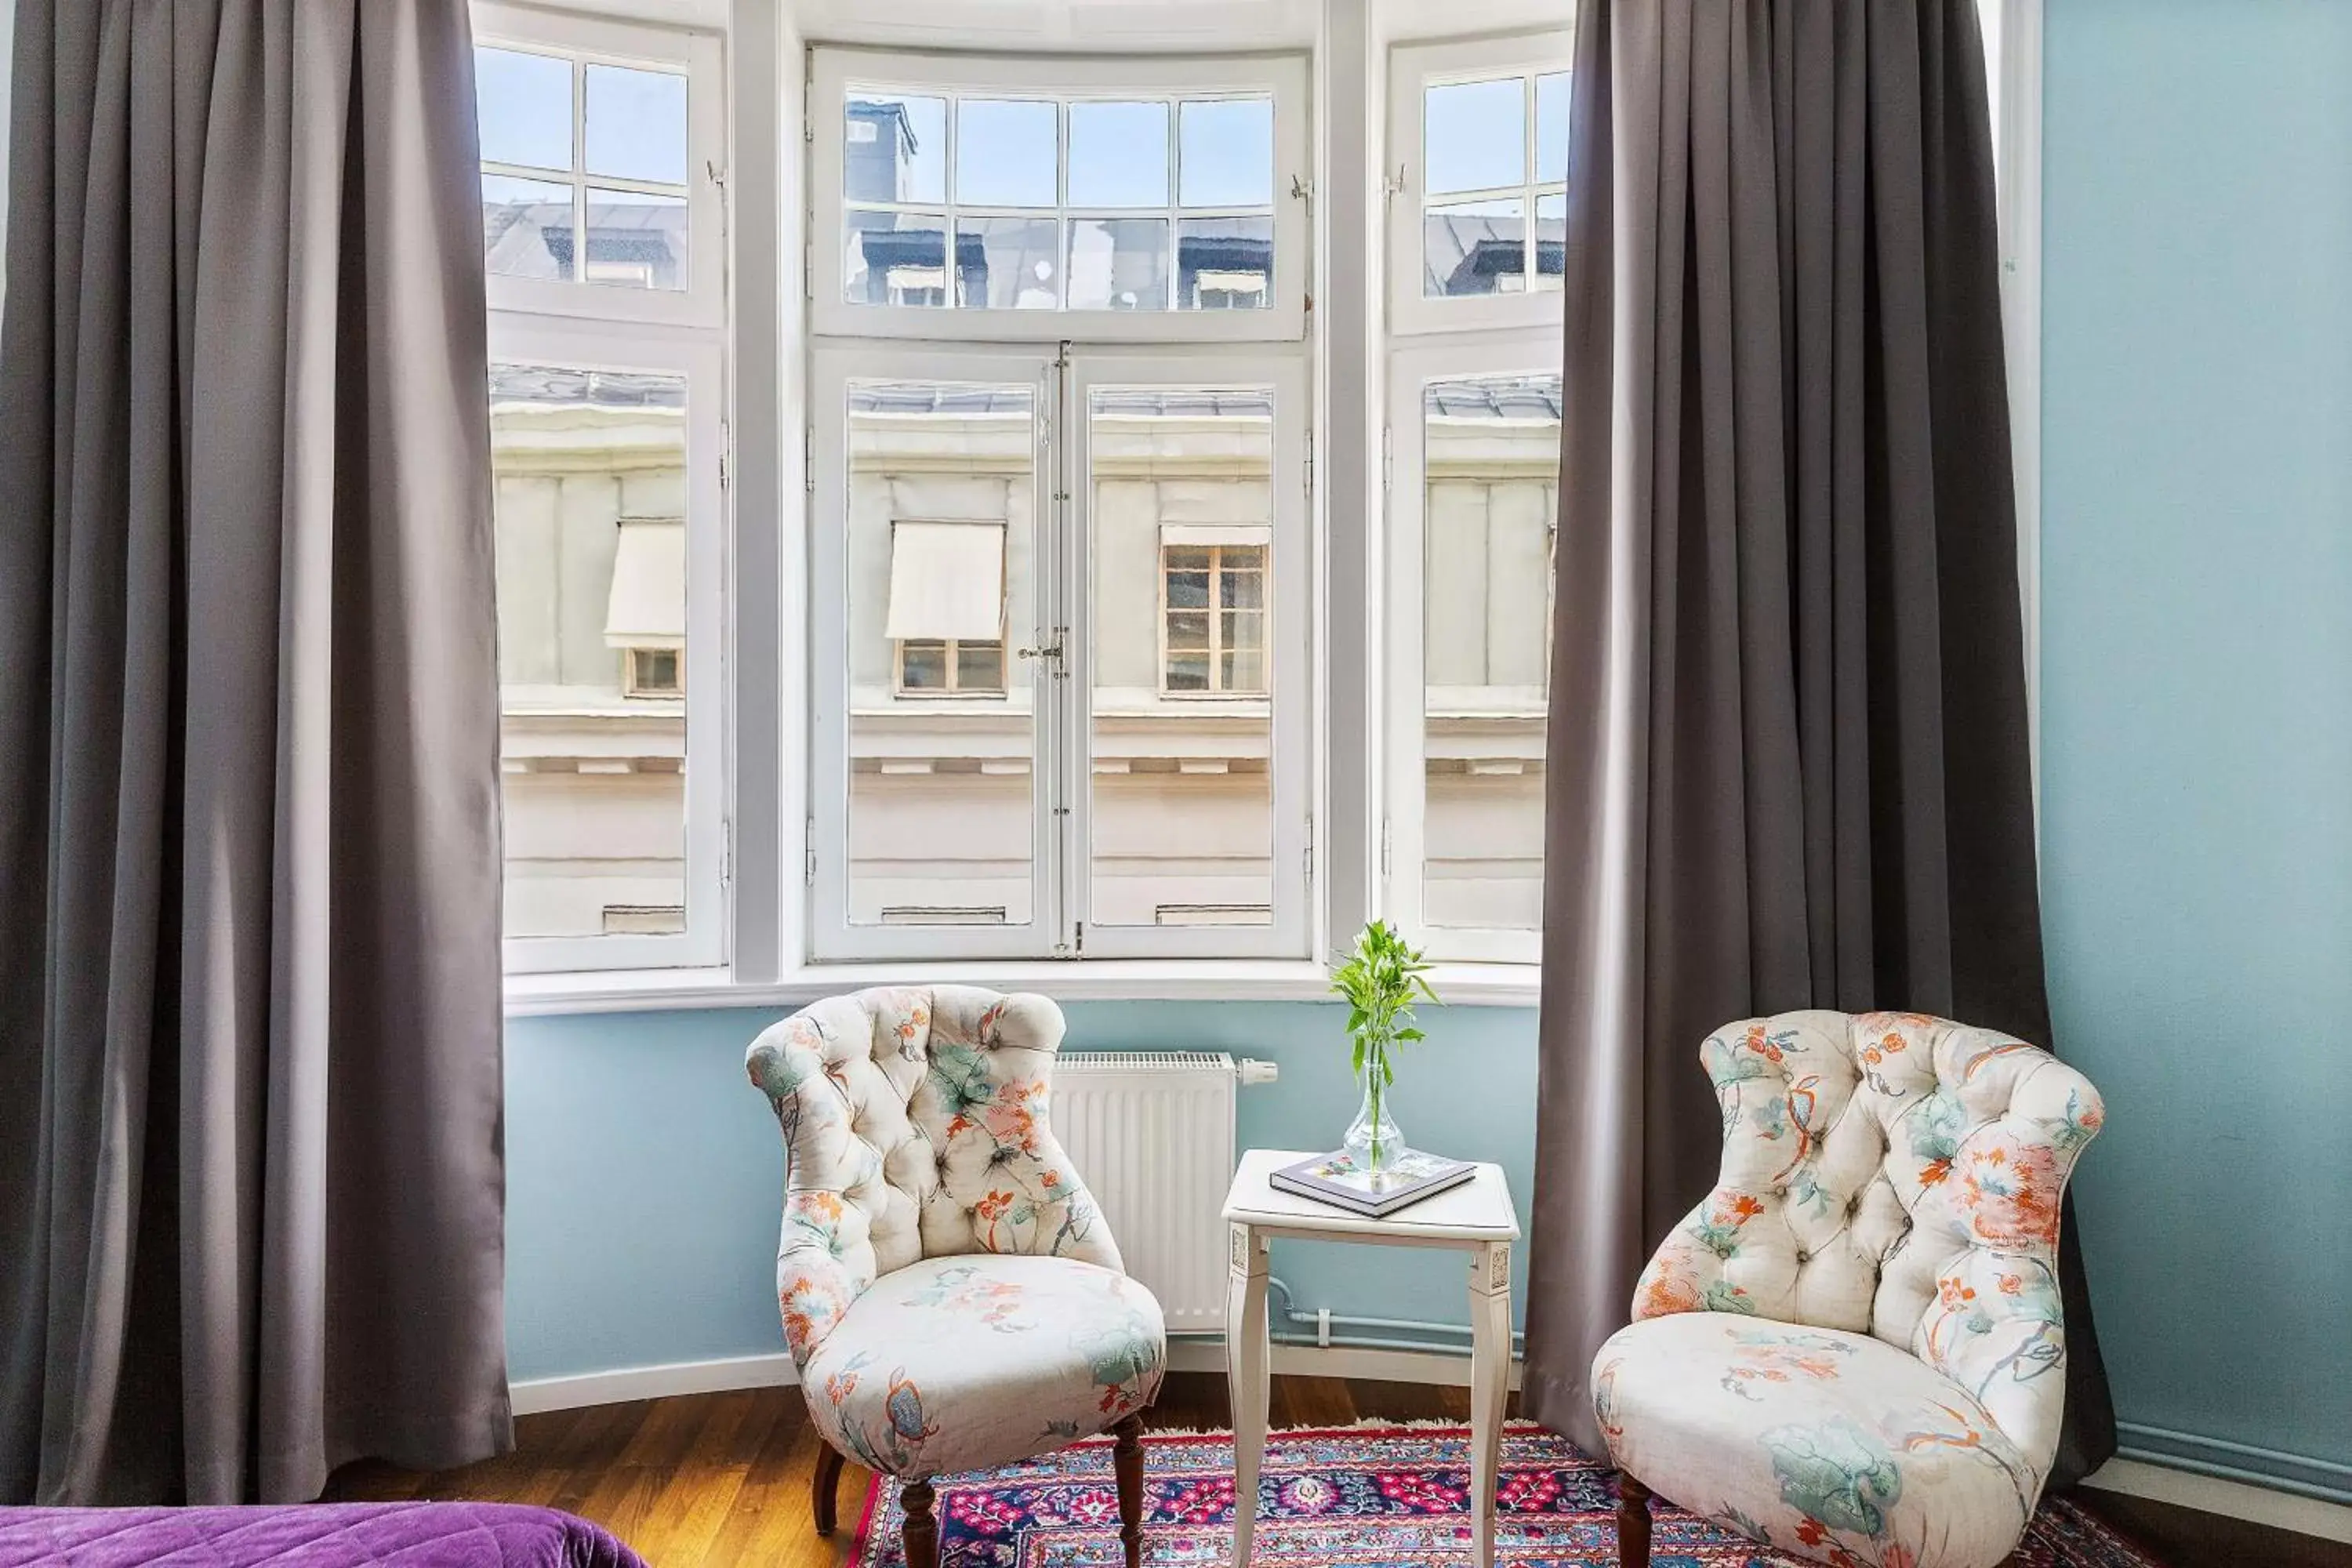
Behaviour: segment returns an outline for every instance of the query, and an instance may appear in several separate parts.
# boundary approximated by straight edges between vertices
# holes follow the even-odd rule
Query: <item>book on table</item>
[[[1344,1151],[1318,1155],[1273,1171],[1268,1179],[1276,1189],[1333,1205],[1366,1217],[1381,1218],[1469,1180],[1475,1173],[1475,1163],[1407,1149],[1383,1171],[1374,1173]]]

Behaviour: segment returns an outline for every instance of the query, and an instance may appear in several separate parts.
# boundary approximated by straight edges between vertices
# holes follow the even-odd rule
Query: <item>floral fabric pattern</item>
[[[1799,1557],[1847,1568],[1990,1568],[2012,1550],[2032,1516],[2042,1479],[1979,1403],[1917,1358],[1867,1335],[1693,1312],[1638,1321],[1609,1341],[1596,1363],[1596,1385],[1607,1391],[1606,1436],[1614,1461],[1664,1495],[1706,1517]]]
[[[2101,1126],[2102,1104],[2088,1080],[2037,1047],[1999,1034],[1923,1015],[1808,1011],[1727,1025],[1700,1049],[1721,1108],[1725,1152],[1717,1187],[1667,1237],[1635,1289],[1633,1323],[1595,1362],[1595,1404],[1613,1453],[1653,1489],[1816,1561],[1907,1567],[1978,1562],[1971,1532],[1936,1527],[1906,1536],[1894,1523],[1931,1510],[1940,1521],[1959,1500],[1915,1478],[1921,1455],[1958,1455],[2018,1479],[2019,1502],[2001,1516],[2021,1530],[2056,1447],[2065,1352],[2055,1270],[2061,1197],[2076,1159]],[[1833,1418],[1829,1387],[1852,1357],[1782,1338],[1768,1356],[1727,1348],[1712,1387],[1746,1408],[1778,1415],[1775,1426],[1699,1425],[1659,1452],[1660,1400],[1667,1388],[1697,1399],[1698,1368],[1673,1369],[1644,1348],[1689,1331],[1659,1327],[1683,1314],[1736,1314],[1755,1321],[1731,1328],[1785,1335],[1811,1329],[1883,1345],[1931,1380],[1904,1422],[1892,1408]],[[1739,1483],[1713,1472],[1716,1445],[1740,1443],[1750,1468]],[[1980,1561],[1998,1562],[2015,1532]]]
[[[864,1293],[808,1361],[803,1376],[813,1416],[825,1439],[860,1463],[904,1480],[1008,1463],[1100,1432],[1152,1402],[1163,1373],[1165,1326],[1158,1304],[1141,1286],[1101,1266],[1049,1257],[982,1255],[926,1259],[884,1276]]]
[[[747,1070],[777,1115],[786,1151],[786,1182],[776,1277],[781,1320],[814,1415],[836,1447],[874,1468],[909,1479],[959,1465],[1003,1462],[1102,1429],[1150,1400],[1165,1351],[1161,1313],[1147,1291],[1124,1278],[1117,1245],[1049,1123],[1051,1069],[1065,1027],[1051,1000],[959,987],[873,989],[822,1000],[764,1032],[748,1052]],[[899,1325],[877,1338],[877,1319]],[[1074,1379],[1093,1391],[1076,1401]]]

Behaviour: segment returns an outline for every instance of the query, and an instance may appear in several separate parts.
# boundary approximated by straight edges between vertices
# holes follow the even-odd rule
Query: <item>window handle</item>
[[[1059,662],[1064,658],[1064,643],[1058,637],[1051,642],[1037,647],[1023,647],[1016,650],[1017,657],[1023,659],[1038,658],[1047,658]]]

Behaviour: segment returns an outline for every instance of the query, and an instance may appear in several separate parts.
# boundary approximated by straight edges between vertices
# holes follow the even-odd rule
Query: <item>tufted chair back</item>
[[[1049,1128],[1050,1072],[1065,1030],[1061,1011],[1046,997],[947,986],[872,989],[821,1000],[764,1032],[748,1053],[747,1068],[779,1116],[788,1164],[777,1283],[788,1344],[800,1366],[875,1279],[924,1258],[982,1252],[1057,1255],[1121,1269],[1119,1253],[1088,1192]]]
[[[1729,1025],[1706,1040],[1701,1053],[1722,1107],[1725,1153],[1717,1187],[1671,1235],[1639,1281],[1633,1310],[1636,1320],[1696,1310],[1744,1313],[1809,1326],[1864,1332],[1906,1350],[1974,1394],[2010,1439],[2042,1469],[2054,1450],[2063,1405],[2063,1331],[2056,1259],[2062,1194],[2077,1156],[2100,1127],[2102,1103],[2088,1080],[2042,1049],[1994,1032],[1917,1014],[1801,1011]]]

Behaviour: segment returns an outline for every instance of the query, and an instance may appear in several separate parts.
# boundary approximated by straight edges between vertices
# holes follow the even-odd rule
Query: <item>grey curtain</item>
[[[21,0],[15,34],[7,290],[0,375],[0,1500],[77,1503],[308,1499],[341,1460],[367,1453],[436,1467],[490,1455],[510,1440],[503,1363],[498,747],[484,312],[468,25],[463,0]]]
[[[1720,1122],[1696,1047],[1720,1023],[1797,1006],[1927,1010],[2047,1042],[1989,117],[1974,0],[1587,0],[1580,6],[1571,130],[1562,496],[1549,744],[1540,1084],[1526,1396],[1532,1415],[1599,1451],[1587,1381],[1593,1352],[1628,1316],[1633,1282],[1656,1244],[1713,1183]],[[2062,1485],[2113,1451],[2113,1412],[2069,1231],[2069,1426],[2057,1466]]]

